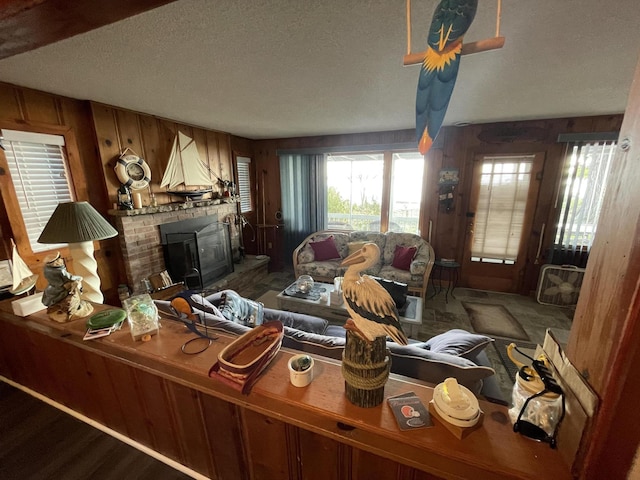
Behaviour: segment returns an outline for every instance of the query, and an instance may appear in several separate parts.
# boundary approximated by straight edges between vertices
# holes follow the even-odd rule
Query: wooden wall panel
[[[127,436],[143,444],[153,448],[153,437],[146,421],[146,412],[138,390],[133,368],[122,363],[116,362],[110,362],[108,370],[108,376],[110,384],[112,385],[116,394],[118,407],[121,411],[126,412],[125,421]]]
[[[232,162],[229,145],[230,140],[228,134],[195,127],[127,110],[91,102],[91,107],[105,183],[110,204],[117,202],[116,192],[120,184],[114,171],[116,163],[121,153],[128,147],[145,160],[151,171],[150,189],[156,196],[159,204],[168,203],[175,200],[169,197],[159,185],[165,172],[174,138],[178,130],[195,139],[202,162],[208,165],[213,173],[224,179],[232,179]],[[139,192],[142,196],[144,204],[149,205],[148,189],[144,189]],[[217,180],[212,176],[215,192]]]
[[[557,143],[558,133],[617,131],[620,127],[623,115],[608,115],[603,116],[473,125],[465,127],[445,127],[441,131],[426,159],[427,167],[427,179],[424,189],[426,195],[423,200],[422,237],[428,238],[429,221],[432,220],[432,243],[437,257],[462,258],[468,221],[466,214],[468,207],[474,154],[481,153],[543,152],[546,160],[541,189],[534,218],[534,233],[527,247],[527,265],[519,292],[528,293],[535,290],[540,266],[546,261],[542,257],[536,265],[535,260],[541,225],[546,222],[547,228],[544,237],[544,247],[548,249],[553,239],[551,229],[557,213],[552,208],[563,158],[563,147]],[[396,143],[414,143],[414,130],[403,131],[256,141],[254,149],[258,174],[258,202],[262,202],[263,195],[267,199],[261,207],[265,209],[265,218],[270,219],[281,208],[278,158],[277,149],[289,150],[321,148],[338,148],[342,146],[362,146],[364,151],[368,145],[386,145]],[[443,167],[460,169],[460,183],[455,193],[454,207],[449,213],[437,207],[437,185],[438,171]],[[271,256],[278,255],[290,263],[291,252],[265,252]],[[264,173],[268,181],[264,186],[260,176]]]
[[[213,478],[246,480],[250,479],[246,452],[242,436],[239,409],[233,405],[216,398],[202,394],[200,398],[203,413],[202,417],[204,426],[209,443],[214,472],[211,476]]]
[[[299,429],[297,434],[298,438],[300,464],[299,469],[301,478],[305,480],[346,479],[350,478],[344,468],[344,463],[340,461],[342,450],[336,442],[328,438],[306,430]]]
[[[183,439],[179,442],[181,449],[181,463],[188,465],[195,470],[212,478],[216,477],[210,453],[213,449],[210,444],[207,433],[204,427],[202,406],[198,392],[174,383],[167,383],[167,387],[173,412],[176,419],[177,438]]]
[[[242,415],[243,433],[247,451],[247,455],[250,460],[250,470],[251,478],[256,480],[265,479],[288,479],[297,480],[297,471],[290,471],[290,461],[289,456],[297,457],[297,446],[287,444],[286,424],[277,420],[243,408]]]
[[[12,85],[0,83],[0,128],[17,128],[32,131],[69,130],[75,139],[75,148],[67,148],[71,167],[71,173],[78,200],[87,200],[104,216],[110,205],[107,198],[102,170],[95,146],[95,136],[88,103]],[[4,196],[4,208],[0,210],[0,225],[3,235],[3,245],[0,251],[2,258],[7,258],[10,253],[8,246],[8,238],[14,238],[25,261],[34,272],[40,275],[37,287],[42,290],[46,285],[42,272],[42,261],[46,254],[29,255],[22,245],[26,240],[22,231],[12,228],[10,220],[11,212],[16,212],[16,206],[7,204]],[[117,298],[116,288],[118,280],[118,258],[119,247],[112,241],[96,242],[95,256],[98,263],[98,271],[103,283],[102,288],[108,301]],[[11,182],[7,176],[3,176],[2,183]]]
[[[154,449],[166,456],[177,461],[182,461],[180,453],[175,441],[177,437],[174,417],[172,411],[172,406],[168,400],[165,383],[162,379],[157,376],[139,370],[135,370],[135,376],[137,389],[139,396],[139,400],[143,405],[148,428],[152,436]]]

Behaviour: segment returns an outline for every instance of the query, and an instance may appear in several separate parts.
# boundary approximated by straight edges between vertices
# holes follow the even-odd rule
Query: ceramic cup
[[[311,383],[313,376],[313,372],[314,362],[313,358],[305,354],[299,354],[289,358],[288,367],[290,375],[290,380],[293,385],[297,387],[304,387]]]

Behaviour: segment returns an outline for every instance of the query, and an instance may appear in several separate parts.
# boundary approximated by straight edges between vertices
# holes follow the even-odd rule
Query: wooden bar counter
[[[506,479],[570,478],[569,468],[556,450],[513,433],[505,407],[481,401],[485,416],[483,426],[460,441],[434,419],[434,427],[401,432],[387,404],[364,410],[346,400],[339,362],[315,356],[314,381],[304,389],[290,385],[286,361],[296,352],[282,348],[247,397],[207,376],[219,351],[234,338],[222,334],[205,352],[191,356],[181,353],[180,346],[194,336],[180,323],[162,319],[160,333],[147,342],[133,342],[127,325],[110,336],[83,342],[85,319],[59,325],[47,318],[45,310],[24,318],[12,314],[9,300],[0,302],[0,374],[122,434],[212,479],[428,479],[445,478]],[[433,389],[416,381],[391,374],[385,388],[385,397],[413,390],[427,406]]]

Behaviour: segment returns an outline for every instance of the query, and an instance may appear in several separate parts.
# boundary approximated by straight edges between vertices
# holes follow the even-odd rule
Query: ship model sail
[[[201,199],[203,195],[212,191],[212,183],[209,171],[199,156],[196,143],[193,139],[179,131],[174,140],[167,167],[161,182],[161,187],[168,188],[167,193],[185,198],[191,200],[197,200]],[[181,186],[185,189],[175,189]]]
[[[18,295],[27,292],[35,287],[38,276],[32,273],[29,268],[18,253],[17,248],[12,238],[11,240],[12,250],[12,277],[13,281],[12,288],[8,291],[14,295]]]

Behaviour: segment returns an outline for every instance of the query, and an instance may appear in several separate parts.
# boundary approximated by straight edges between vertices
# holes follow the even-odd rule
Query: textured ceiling
[[[405,0],[279,0],[180,0],[148,12],[23,54],[0,60],[0,80],[75,98],[92,100],[254,139],[393,130],[415,127],[415,95],[419,66],[401,66],[406,47]],[[541,0],[529,1],[503,0],[501,32],[507,39],[503,49],[462,57],[460,73],[445,123],[501,121],[617,113],[623,112],[640,47],[640,11],[635,0]],[[495,35],[496,0],[480,0],[477,16],[465,40],[470,42]],[[412,1],[413,52],[422,50],[436,0]]]

